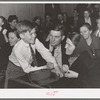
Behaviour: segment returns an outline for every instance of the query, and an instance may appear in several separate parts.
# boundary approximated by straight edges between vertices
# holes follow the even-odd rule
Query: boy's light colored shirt
[[[38,69],[36,68],[35,70],[35,67],[31,66],[32,60],[31,52],[29,46],[30,45],[26,43],[22,40],[21,40],[17,43],[16,44],[13,49],[11,55],[9,56],[9,60],[16,65],[20,67],[22,67],[23,71],[27,73],[32,72],[30,71],[35,71]],[[36,49],[47,62],[50,62],[54,64],[54,66],[57,66],[56,62],[54,58],[51,54],[48,49],[46,49],[42,43],[37,39],[36,40],[34,45],[31,45],[34,51],[34,53]],[[41,66],[40,69],[42,69]],[[39,70],[39,67],[38,68]]]

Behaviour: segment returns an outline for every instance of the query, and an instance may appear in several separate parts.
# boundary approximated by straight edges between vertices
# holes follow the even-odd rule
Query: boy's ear
[[[24,37],[24,36],[25,35],[21,34],[19,35],[22,40]]]

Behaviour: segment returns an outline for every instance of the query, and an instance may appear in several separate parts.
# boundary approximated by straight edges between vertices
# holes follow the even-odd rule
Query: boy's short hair
[[[33,25],[33,23],[27,20],[22,20],[24,21],[20,21],[17,25],[17,27],[16,27],[19,34],[23,34],[21,33],[29,31],[30,32],[34,27],[35,29],[35,25]]]
[[[11,22],[16,19],[18,22],[18,17],[15,15],[9,15],[8,20],[8,22]]]

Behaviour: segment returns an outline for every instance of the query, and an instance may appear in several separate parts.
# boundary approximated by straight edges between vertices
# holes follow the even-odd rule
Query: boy
[[[17,28],[17,30],[21,39],[20,41],[16,43],[14,47],[10,56],[9,55],[9,60],[10,60],[7,68],[6,75],[5,87],[7,86],[7,82],[9,78],[17,78],[23,76],[27,73],[31,73],[30,72],[42,69],[46,69],[48,67],[44,66],[42,67],[38,67],[35,65],[33,66],[31,65],[33,61],[32,53],[30,48],[30,44],[32,49],[33,49],[34,53],[36,49],[46,61],[54,64],[54,69],[55,69],[57,74],[58,74],[62,77],[63,75],[58,67],[58,65],[57,65],[55,60],[51,54],[48,49],[46,49],[43,45],[36,37],[36,33],[35,26],[33,26],[31,22],[24,20],[25,21],[20,21],[22,22],[18,23]]]

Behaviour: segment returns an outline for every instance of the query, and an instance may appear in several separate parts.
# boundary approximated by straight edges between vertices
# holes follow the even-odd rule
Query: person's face
[[[72,41],[68,38],[67,38],[65,47],[66,49],[66,53],[67,55],[71,55],[75,49],[75,46]]]
[[[90,13],[88,11],[84,11],[84,17],[86,18],[90,16]]]
[[[83,38],[87,40],[90,36],[92,32],[92,31],[87,28],[86,26],[82,26],[80,29],[80,33],[83,37]]]
[[[100,19],[97,20],[97,26],[99,30],[100,28]]]
[[[10,46],[14,46],[19,40],[19,38],[12,32],[11,31],[8,35],[9,41]]]
[[[10,21],[10,26],[14,28],[16,28],[17,23],[17,19],[14,19],[14,21],[13,19],[11,23]]]
[[[67,15],[65,14],[63,14],[63,19],[66,20],[67,19]]]
[[[25,42],[29,44],[34,44],[36,39],[36,31],[34,27],[31,31],[31,32],[28,31],[24,33],[20,34],[20,36],[24,41]]]
[[[41,22],[40,19],[38,19],[34,22],[37,23],[39,26]]]
[[[61,42],[64,38],[64,36],[62,36],[60,31],[56,31],[52,30],[50,32],[50,45],[54,47],[59,46],[57,45],[61,44]]]
[[[62,21],[63,20],[63,16],[60,14],[59,13],[57,17],[58,19],[58,20]]]

